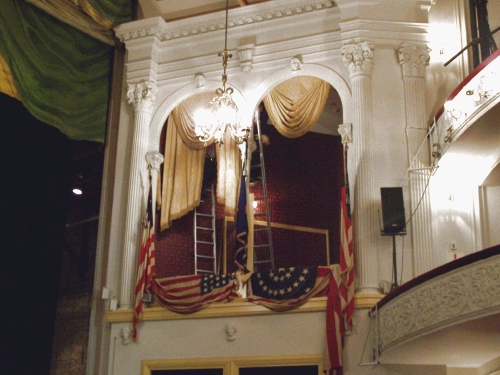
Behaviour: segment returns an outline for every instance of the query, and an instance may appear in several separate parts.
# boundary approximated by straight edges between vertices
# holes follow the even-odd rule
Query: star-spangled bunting
[[[255,273],[251,278],[253,293],[260,296],[282,301],[298,298],[310,292],[314,286],[316,279],[317,268],[313,267],[309,268],[299,268],[291,267]]]
[[[215,289],[228,285],[231,280],[234,280],[234,275],[224,275],[204,274],[201,278],[201,295],[204,295],[210,293]]]
[[[225,275],[203,274],[205,275],[193,275],[170,277],[160,279],[156,278],[153,281],[153,288],[156,300],[161,305],[170,310],[181,313],[192,313],[202,309],[215,302],[229,302],[239,296],[237,292],[239,286],[235,274]]]

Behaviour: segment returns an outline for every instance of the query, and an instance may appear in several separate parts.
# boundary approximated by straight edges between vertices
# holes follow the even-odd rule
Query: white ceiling
[[[226,0],[184,0],[180,1],[168,0],[139,0],[139,18],[145,18],[162,16],[166,21],[190,17],[208,13],[223,10],[226,8]],[[228,3],[229,8],[245,6],[249,6],[253,4],[265,2],[270,0],[229,0]]]

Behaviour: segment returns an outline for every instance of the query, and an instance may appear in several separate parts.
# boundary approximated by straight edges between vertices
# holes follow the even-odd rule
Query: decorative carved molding
[[[201,87],[205,86],[206,82],[206,78],[205,78],[204,74],[200,73],[196,73],[198,74],[195,74],[194,81],[197,88],[201,88]]]
[[[292,72],[300,71],[301,69],[302,61],[301,56],[295,56],[291,58],[290,63],[290,67]]]
[[[236,335],[238,331],[238,327],[234,324],[230,323],[225,326],[225,328],[226,340],[231,342],[232,341],[236,340]]]
[[[398,47],[397,51],[399,55],[399,61],[402,67],[403,75],[405,77],[417,77],[424,78],[426,68],[429,64],[430,58],[429,54],[430,50],[426,45],[416,45],[406,43]]]
[[[340,124],[338,127],[339,134],[341,135],[341,141],[344,147],[345,147],[350,143],[352,143],[352,124]]]
[[[431,280],[396,297],[372,315],[377,330],[379,334],[379,350],[382,352],[413,337],[468,320],[500,312],[500,256],[495,256],[457,269],[436,279]]]
[[[156,95],[158,89],[156,83],[147,81],[142,83],[132,84],[128,86],[127,93],[128,103],[134,105],[136,112],[143,111],[148,112],[152,112]]]
[[[249,73],[252,69],[253,57],[255,49],[255,47],[252,43],[247,45],[237,47],[240,63],[241,68],[244,73]]]
[[[162,154],[158,152],[148,152],[146,155],[146,159],[150,169],[154,170],[158,172],[160,171],[160,167],[164,160],[164,158]]]
[[[357,75],[371,75],[372,69],[373,50],[374,48],[372,44],[367,41],[353,44],[345,44],[341,49],[342,55],[342,59],[344,63],[348,69],[351,78]]]
[[[123,345],[127,345],[131,343],[132,341],[132,335],[131,330],[129,326],[125,326],[120,330],[120,334],[121,342]]]
[[[220,22],[201,26],[193,27],[188,30],[168,30],[164,27],[157,25],[152,26],[138,30],[122,31],[119,27],[115,31],[117,36],[122,43],[133,39],[137,39],[145,37],[156,36],[162,41],[175,39],[192,36],[224,29],[225,27],[224,23]],[[265,22],[283,18],[284,17],[289,17],[331,8],[336,6],[335,1],[327,1],[315,2],[310,4],[297,6],[290,8],[270,10],[260,14],[247,15],[241,16],[228,20],[228,28],[243,26],[260,22]]]

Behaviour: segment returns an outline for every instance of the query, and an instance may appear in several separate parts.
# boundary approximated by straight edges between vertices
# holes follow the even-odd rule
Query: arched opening
[[[342,145],[337,130],[338,125],[343,122],[342,103],[338,92],[331,86],[321,114],[311,129],[299,137],[291,138],[282,135],[270,121],[264,102],[259,102],[261,130],[269,139],[271,144],[264,146],[265,167],[271,221],[274,225],[272,231],[276,269],[282,267],[325,265],[338,262],[340,211],[340,189],[343,182],[343,164]],[[186,215],[172,221],[172,225],[164,231],[157,231],[156,240],[156,264],[158,277],[163,277],[192,274],[194,270],[194,211],[190,210]],[[217,269],[219,273],[232,273],[237,269],[233,262],[236,239],[234,216],[226,214],[223,204],[217,203],[215,207],[216,221]],[[209,159],[214,159],[213,146],[207,149],[204,176],[206,181],[214,181],[214,164]],[[167,131],[167,121],[161,133],[159,151],[165,155],[165,142]],[[254,180],[249,191],[255,195],[261,194],[262,185]],[[262,210],[262,205],[258,205],[254,212]]]

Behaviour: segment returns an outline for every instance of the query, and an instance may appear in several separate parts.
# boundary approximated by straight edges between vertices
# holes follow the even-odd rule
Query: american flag
[[[248,300],[251,302],[256,302],[276,311],[284,311],[296,307],[305,302],[313,295],[324,289],[328,284],[328,279],[323,275],[318,275],[318,267],[291,267],[252,273],[250,279]]]
[[[135,342],[137,338],[137,325],[139,324],[143,308],[143,298],[144,294],[152,294],[152,281],[156,273],[154,239],[154,233],[152,201],[151,191],[150,190],[146,214],[143,220],[143,236],[139,259],[137,279],[135,291],[135,305],[133,321],[132,339]]]
[[[247,206],[246,191],[245,178],[243,175],[241,179],[239,198],[237,213],[236,218],[236,241],[235,250],[234,261],[238,268],[240,270],[245,273],[247,272],[248,241],[248,220],[246,210]]]
[[[341,306],[339,295],[340,269],[338,265],[333,265],[329,267],[293,267],[253,273],[250,277],[247,298],[249,302],[260,304],[274,311],[286,311],[297,307],[303,304],[313,297],[327,296],[326,323],[326,330],[327,342],[325,360],[325,371],[335,371],[337,375],[342,375],[342,342],[343,332]]]
[[[237,292],[239,286],[235,274],[225,275],[203,274],[201,275],[193,275],[169,277],[160,279],[156,278],[153,281],[153,287],[156,299],[161,305],[170,310],[180,313],[192,313],[202,309],[215,302],[229,302],[240,295]]]
[[[342,311],[344,322],[348,331],[352,331],[353,323],[353,317],[355,309],[354,304],[354,263],[353,244],[352,223],[350,209],[349,186],[348,182],[346,162],[344,161],[344,184],[341,190],[341,210],[340,233],[340,258],[339,262],[342,275],[341,291]],[[345,152],[344,159],[345,160]]]

